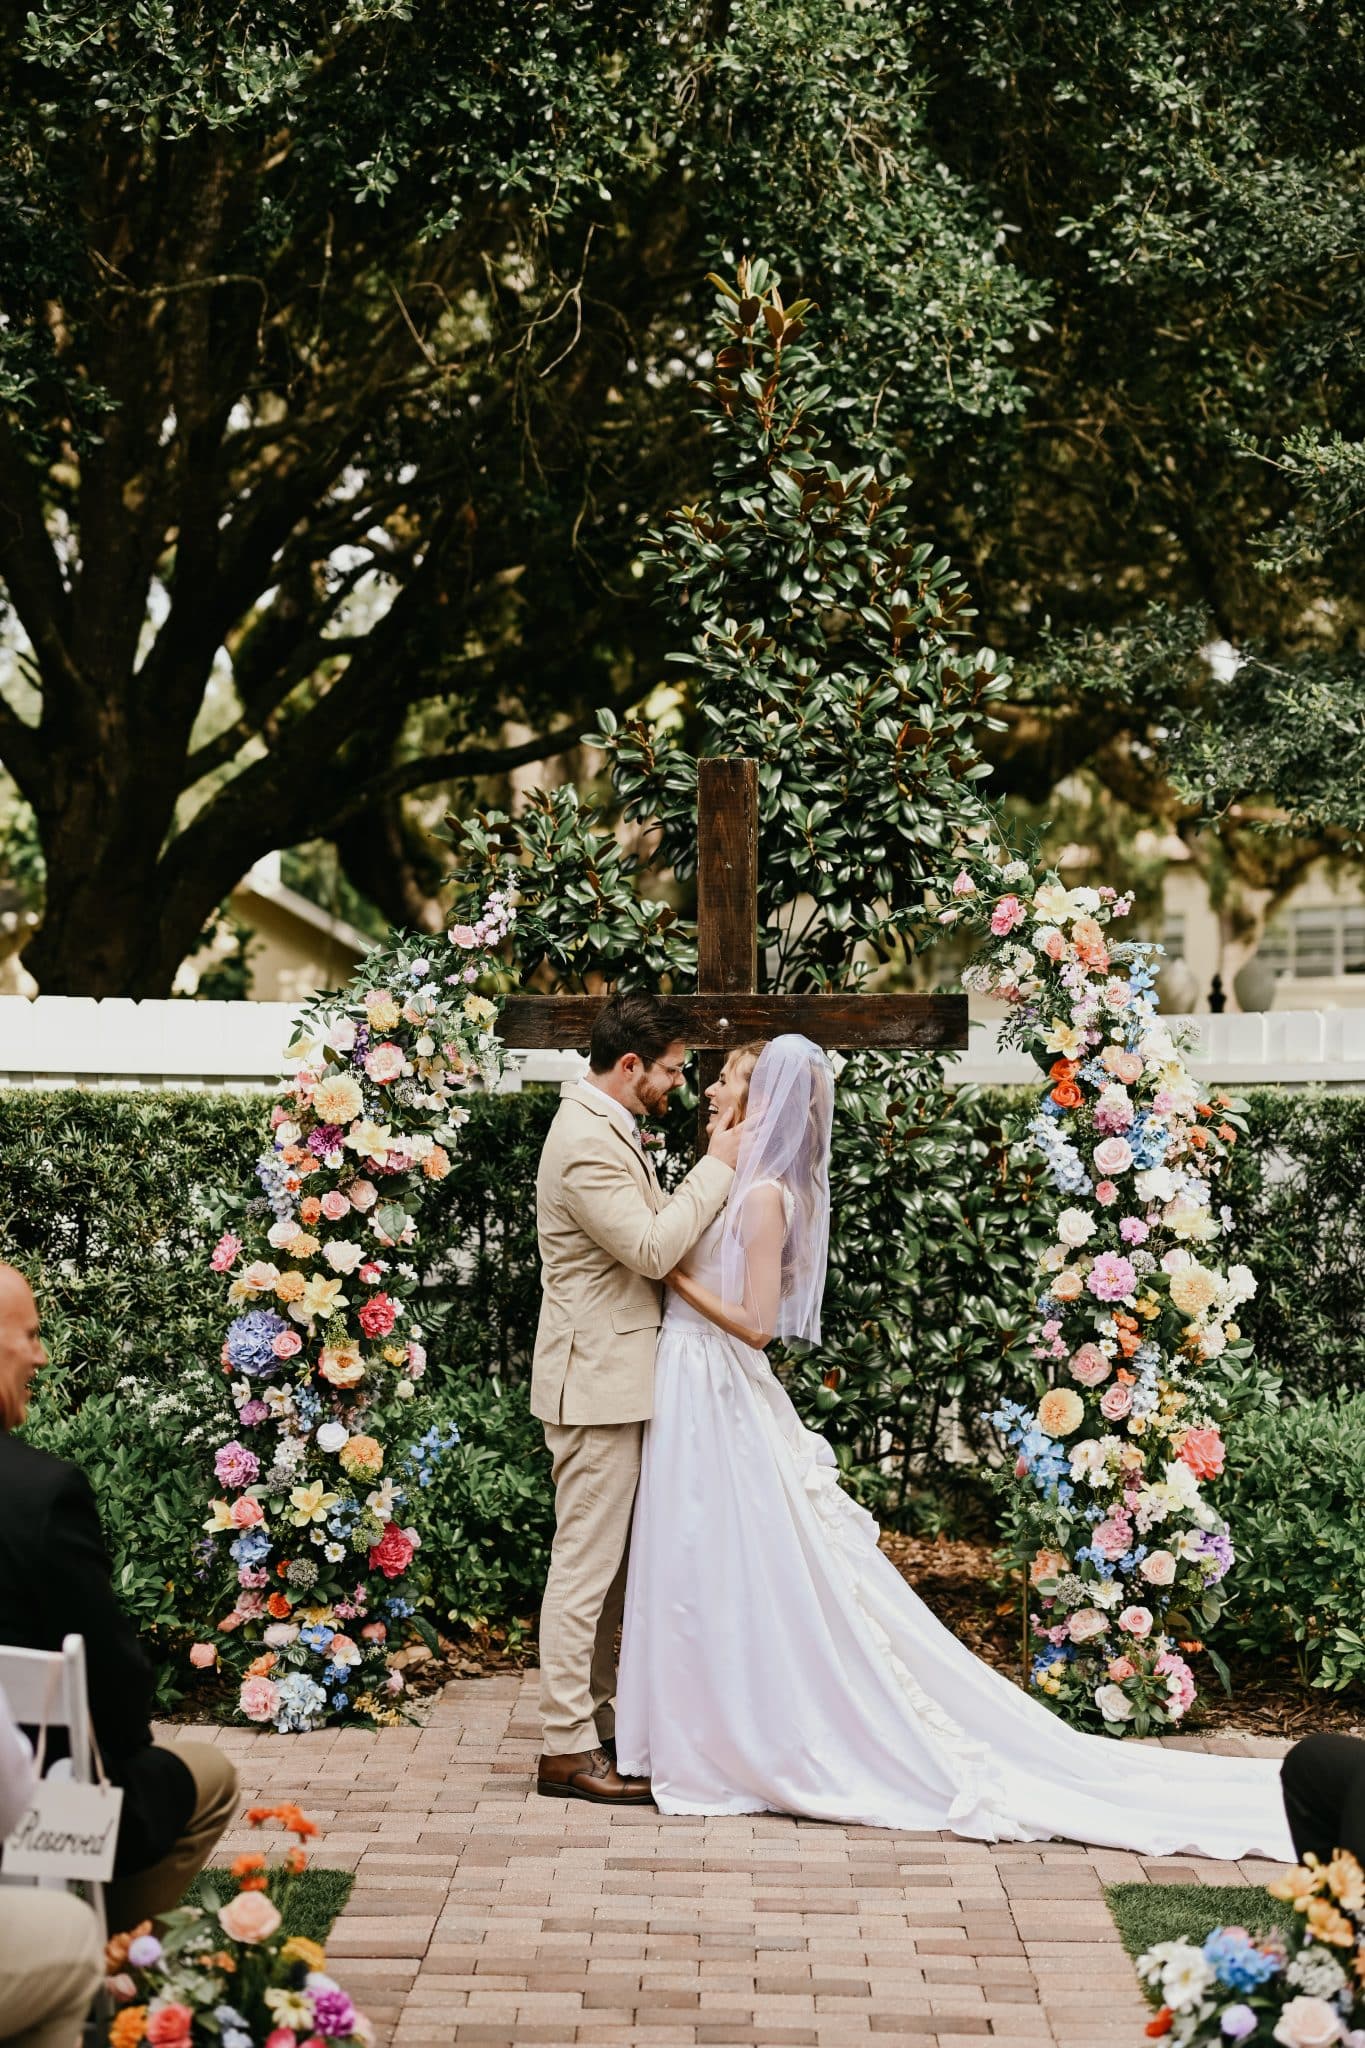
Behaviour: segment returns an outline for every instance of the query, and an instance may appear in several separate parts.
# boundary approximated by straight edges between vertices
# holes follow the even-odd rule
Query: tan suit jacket
[[[655,1348],[663,1301],[662,1277],[680,1261],[723,1205],[734,1176],[728,1165],[704,1155],[670,1199],[665,1197],[645,1156],[591,1082],[564,1084],[560,1106],[545,1142],[537,1175],[537,1215],[543,1294],[533,1362],[531,1409],[544,1422],[571,1425],[621,1424],[646,1420],[652,1415]]]

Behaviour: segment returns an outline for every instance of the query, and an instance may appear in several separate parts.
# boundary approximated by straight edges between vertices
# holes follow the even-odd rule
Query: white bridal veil
[[[745,1228],[746,1197],[761,1183],[776,1183],[783,1191],[788,1226],[782,1254],[780,1299],[771,1335],[818,1343],[828,1252],[830,1207],[829,1168],[834,1086],[833,1070],[822,1049],[800,1034],[783,1034],[768,1042],[752,1070],[734,1183],[727,1205],[720,1249],[723,1298],[731,1303],[745,1300],[751,1227]]]

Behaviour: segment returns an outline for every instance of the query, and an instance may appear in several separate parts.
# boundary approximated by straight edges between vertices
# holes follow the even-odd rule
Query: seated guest
[[[1348,1851],[1365,1867],[1365,1740],[1339,1734],[1321,1733],[1305,1737],[1293,1746],[1282,1762],[1281,1779],[1286,1814],[1296,1852],[1301,1859],[1310,1851],[1325,1863],[1338,1848]]]
[[[95,1914],[84,1901],[66,1892],[8,1885],[0,1895],[0,2042],[31,2048],[75,2048],[102,1973],[102,1951]],[[0,1690],[0,1842],[10,1834],[29,1804],[35,1781],[33,1753],[11,1717],[4,1695]]]
[[[52,1650],[72,1631],[84,1637],[91,1717],[106,1773],[124,1792],[113,1881],[107,1895],[110,1930],[115,1933],[174,1908],[236,1811],[237,1789],[235,1769],[218,1748],[203,1743],[154,1744],[149,1724],[153,1693],[152,1673],[129,1621],[117,1603],[94,1497],[79,1469],[30,1445],[13,1434],[24,1419],[32,1375],[46,1362],[37,1308],[27,1281],[15,1268],[0,1263],[0,1643]]]

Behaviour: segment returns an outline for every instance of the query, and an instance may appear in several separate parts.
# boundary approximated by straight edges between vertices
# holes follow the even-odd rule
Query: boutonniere
[[[661,1151],[666,1147],[666,1138],[662,1132],[640,1128],[639,1134],[642,1145],[648,1150]]]

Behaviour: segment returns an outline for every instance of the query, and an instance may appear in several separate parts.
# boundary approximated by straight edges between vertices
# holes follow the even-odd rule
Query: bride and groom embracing
[[[662,1193],[637,1123],[684,1080],[685,1015],[664,999],[633,993],[612,998],[593,1027],[588,1075],[566,1086],[541,1158],[536,1195],[544,1290],[531,1394],[553,1460],[557,1525],[541,1620],[542,1793],[691,1814],[778,1812],[846,1823],[1024,1841],[1061,1837],[1155,1854],[1293,1857],[1275,1764],[1120,1743],[1071,1729],[959,1644],[880,1553],[875,1522],[839,1485],[832,1449],[802,1423],[764,1354],[774,1337],[818,1343],[828,1244],[833,1072],[822,1050],[796,1034],[734,1049],[712,1089],[708,1150],[671,1196]]]

